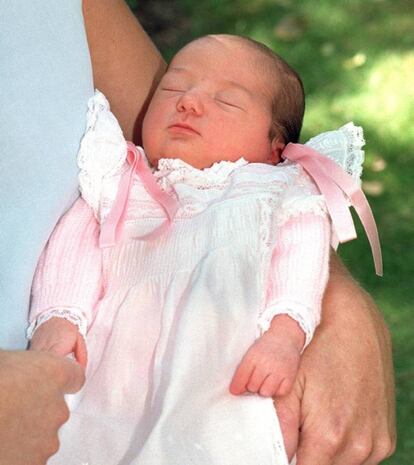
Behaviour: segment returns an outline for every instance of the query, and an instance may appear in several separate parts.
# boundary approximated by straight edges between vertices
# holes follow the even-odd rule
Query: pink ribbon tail
[[[324,195],[328,212],[331,217],[333,226],[339,241],[342,243],[356,238],[356,232],[352,217],[346,199],[343,194],[345,193],[349,201],[356,211],[366,232],[372,252],[376,274],[382,277],[383,271],[381,250],[377,227],[369,204],[363,192],[351,176],[347,173],[334,161],[305,145],[289,143],[282,153],[282,157],[300,164],[314,180],[320,191]]]
[[[129,199],[135,173],[140,177],[145,188],[152,198],[158,202],[163,209],[166,215],[166,220],[156,228],[148,233],[136,238],[137,239],[154,239],[160,236],[167,230],[175,216],[178,209],[178,202],[159,187],[150,169],[144,160],[143,153],[138,151],[137,147],[132,142],[127,142],[127,160],[130,166],[128,170],[122,175],[114,203],[106,219],[101,227],[99,242],[100,248],[113,246],[121,240],[124,225],[128,208]]]

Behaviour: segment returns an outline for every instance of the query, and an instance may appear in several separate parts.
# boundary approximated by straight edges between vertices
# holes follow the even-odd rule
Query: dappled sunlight
[[[362,114],[363,118],[377,124],[386,127],[387,135],[401,140],[402,131],[406,138],[414,141],[413,121],[414,107],[414,89],[412,82],[414,75],[414,53],[398,54],[394,53],[385,56],[375,62],[369,73],[366,84],[362,89],[346,99],[346,103],[352,110]]]
[[[362,187],[365,193],[371,196],[376,197],[380,196],[384,191],[384,187],[385,189],[384,183],[381,181],[363,181],[362,183]]]
[[[350,58],[344,61],[343,64],[344,68],[349,69],[357,68],[363,66],[366,62],[366,58],[367,60],[366,54],[364,53],[359,52]]]
[[[339,93],[335,95],[325,95],[318,93],[308,98],[307,117],[307,122],[312,129],[320,130],[321,122],[353,120],[361,123],[365,121],[371,126],[377,125],[380,136],[401,141],[402,135],[405,140],[414,142],[414,131],[412,115],[414,114],[414,86],[411,85],[414,73],[414,53],[397,54],[393,53],[378,59],[370,66],[369,71],[366,75],[366,81],[360,88],[356,88],[350,93],[348,88],[344,94]],[[345,69],[350,64],[344,64]],[[354,57],[363,55],[359,54]]]

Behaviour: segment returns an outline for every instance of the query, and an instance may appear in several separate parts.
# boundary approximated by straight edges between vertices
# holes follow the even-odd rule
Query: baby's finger
[[[77,361],[84,369],[86,369],[87,361],[87,349],[85,341],[83,337],[79,334],[77,338],[76,344],[74,350],[74,354]]]
[[[43,341],[39,338],[37,338],[31,340],[29,346],[29,350],[43,351],[47,351],[47,348]]]
[[[65,342],[56,342],[52,344],[47,348],[43,350],[50,352],[60,356],[65,356],[70,354],[73,352],[73,348],[68,346],[69,345]]]
[[[247,385],[247,390],[251,393],[258,393],[261,386],[269,374],[265,371],[264,371],[258,366],[256,366],[249,381]]]
[[[247,387],[247,383],[248,383],[254,369],[254,365],[253,365],[244,358],[241,362],[237,368],[230,385],[230,392],[234,395],[238,395],[242,394],[246,391]]]
[[[268,375],[264,380],[262,384],[259,389],[259,394],[264,397],[273,397],[275,394],[280,383],[279,379],[273,375]]]
[[[51,342],[48,338],[38,337],[33,337],[33,338],[30,342],[30,349],[33,350],[45,352],[52,352],[56,354],[61,355],[61,347],[58,342],[52,341]]]
[[[33,335],[30,341],[29,345],[29,349],[39,351],[49,351],[49,349],[52,343],[48,334],[45,335],[43,331],[41,326]]]

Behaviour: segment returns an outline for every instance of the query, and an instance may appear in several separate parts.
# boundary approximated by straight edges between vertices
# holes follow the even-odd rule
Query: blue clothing
[[[83,20],[81,0],[66,0],[62,2],[51,0],[0,0],[0,188],[0,349],[24,349],[27,344],[25,334],[31,282],[38,258],[55,224],[64,211],[71,205],[78,195],[76,156],[80,140],[85,128],[85,116],[89,97],[93,95],[92,71]]]

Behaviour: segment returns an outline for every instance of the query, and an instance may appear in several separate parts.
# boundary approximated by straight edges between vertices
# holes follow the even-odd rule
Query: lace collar
[[[237,169],[248,164],[248,161],[241,157],[241,158],[234,162],[226,161],[220,161],[215,163],[210,167],[202,169],[198,169],[180,159],[168,159],[164,158],[159,160],[158,165],[158,169],[154,171],[154,175],[162,185],[166,183],[170,185],[174,185],[178,183],[184,183],[196,187],[205,188],[224,185],[228,183],[230,175]]]

